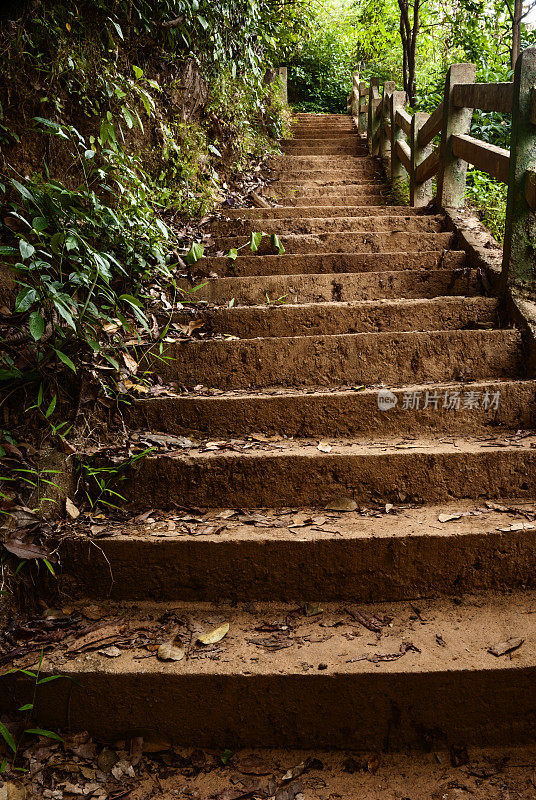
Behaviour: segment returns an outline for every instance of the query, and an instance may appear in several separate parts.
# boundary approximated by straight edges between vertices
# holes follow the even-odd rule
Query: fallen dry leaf
[[[196,641],[204,645],[208,645],[217,643],[225,637],[229,630],[229,623],[224,623],[223,625],[217,628],[211,632],[198,637]]]
[[[521,638],[512,637],[507,640],[496,644],[488,648],[488,652],[492,654],[497,657],[510,653],[516,650],[521,647],[525,640]]]
[[[177,662],[183,659],[185,655],[185,651],[179,639],[175,638],[173,640],[164,643],[159,646],[157,653],[157,658],[162,661],[170,661]]]
[[[65,503],[65,509],[68,516],[73,520],[77,519],[80,515],[80,511],[69,497],[67,497]]]
[[[332,448],[332,446],[326,443],[319,443],[317,447],[318,450],[322,452],[327,453],[331,452]]]
[[[358,506],[355,500],[346,497],[342,497],[334,500],[325,506],[325,510],[330,510],[344,512],[350,512],[356,510]]]

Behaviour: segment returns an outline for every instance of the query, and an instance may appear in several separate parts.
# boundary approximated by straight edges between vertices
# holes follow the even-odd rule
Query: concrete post
[[[353,75],[352,88],[350,99],[351,115],[357,118],[359,115],[359,106],[360,102],[359,91],[359,75],[360,74],[356,73]]]
[[[376,111],[381,101],[379,95],[379,87],[380,83],[379,78],[375,77],[370,79],[368,109],[368,114],[367,137],[370,155],[378,155],[379,149],[379,145],[377,140],[375,141],[376,134],[379,126],[379,121],[376,115]]]
[[[508,190],[502,273],[504,284],[508,283],[519,288],[536,288],[536,218],[527,202],[527,193],[530,197],[532,176],[527,176],[527,170],[536,170],[536,97],[534,88],[536,84],[536,48],[532,47],[523,51],[517,59],[514,78]]]
[[[280,98],[283,103],[286,104],[288,103],[288,71],[287,67],[279,67],[278,72],[281,87],[280,90]]]
[[[411,153],[410,192],[410,205],[413,207],[424,207],[431,201],[433,189],[431,178],[423,183],[417,183],[415,179],[415,170],[426,158],[433,150],[431,142],[425,148],[419,147],[418,140],[419,131],[428,119],[430,115],[423,112],[416,112],[412,118],[410,139]]]
[[[473,109],[456,107],[453,103],[453,89],[456,84],[462,84],[475,83],[476,66],[470,63],[453,64],[449,69],[445,84],[443,107],[443,119],[440,149],[440,162],[437,183],[437,195],[438,205],[445,208],[463,208],[465,191],[467,164],[464,160],[456,158],[452,152],[451,135],[469,134]]]
[[[359,84],[359,107],[358,130],[360,134],[367,132],[368,118],[368,112],[362,111],[361,108],[361,103],[363,102],[363,98],[367,96],[365,93],[366,85],[362,80]]]
[[[386,136],[384,125],[385,122],[390,123],[390,97],[395,89],[395,82],[390,81],[384,83],[382,95],[382,110],[380,122],[380,155],[383,161],[389,159],[391,151],[391,144],[390,137]]]
[[[406,178],[407,173],[396,152],[396,140],[404,140],[404,132],[395,122],[396,111],[399,109],[403,110],[406,102],[406,93],[403,91],[394,91],[390,96],[390,114],[391,136],[391,178],[394,189],[398,183]]]

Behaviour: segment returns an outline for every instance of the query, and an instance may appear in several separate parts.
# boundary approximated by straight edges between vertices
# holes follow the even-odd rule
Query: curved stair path
[[[144,631],[157,644],[176,633],[187,654],[179,662],[162,662],[140,641],[112,659],[95,650],[70,655],[61,643],[48,657],[47,666],[76,676],[84,687],[80,693],[59,681],[50,684],[43,725],[71,725],[111,739],[133,732],[194,746],[397,748],[462,744],[514,744],[533,740],[536,730],[536,522],[536,436],[532,436],[536,382],[524,372],[524,345],[519,330],[498,327],[496,298],[488,297],[442,216],[393,205],[381,173],[347,116],[301,114],[283,155],[272,159],[274,209],[235,209],[213,227],[216,253],[247,241],[252,230],[279,234],[286,254],[273,256],[266,241],[257,255],[243,249],[234,263],[216,254],[203,263],[203,270],[218,274],[195,294],[215,305],[203,312],[207,329],[233,337],[170,342],[157,371],[188,392],[139,400],[132,411],[131,425],[145,442],[149,431],[167,435],[166,446],[137,463],[121,489],[135,509],[130,527],[104,524],[95,547],[82,534],[61,544],[63,570],[83,581],[83,606],[97,602],[106,609],[105,621]],[[229,633],[215,645],[200,645],[197,636],[229,622]]]

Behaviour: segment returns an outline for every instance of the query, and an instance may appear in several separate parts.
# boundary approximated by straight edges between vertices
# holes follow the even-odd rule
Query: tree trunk
[[[411,25],[409,13],[409,0],[398,0],[400,11],[400,31],[403,53],[403,81],[409,104],[414,107],[416,99],[416,58],[417,40],[419,29],[419,20],[420,0],[413,0],[413,26]]]
[[[514,10],[512,24],[512,37],[511,60],[511,68],[513,71],[520,53],[521,24],[521,20],[523,16],[523,0],[515,0],[514,5]]]

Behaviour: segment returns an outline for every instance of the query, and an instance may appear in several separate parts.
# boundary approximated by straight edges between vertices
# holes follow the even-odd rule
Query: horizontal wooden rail
[[[396,149],[397,155],[403,165],[408,172],[412,171],[411,170],[411,151],[409,145],[405,142],[401,140],[396,140]]]
[[[459,108],[463,107],[477,109],[484,111],[492,111],[506,113],[511,113],[513,100],[513,84],[509,82],[507,83],[490,83],[458,84],[453,89],[453,104]]]
[[[425,160],[418,165],[415,169],[415,182],[419,184],[424,183],[433,177],[438,172],[440,161],[440,150],[438,146],[427,156]]]
[[[455,156],[464,160],[493,177],[502,182],[507,184],[509,179],[509,166],[510,156],[509,151],[481,141],[468,135],[452,135],[452,151]]]
[[[447,72],[441,104],[430,114],[420,111],[410,114],[406,110],[407,94],[397,89],[393,81],[385,81],[381,91],[379,78],[373,77],[365,93],[359,84],[359,95],[368,94],[367,136],[371,155],[380,157],[389,173],[394,192],[405,192],[409,182],[410,205],[424,209],[433,201],[438,209],[461,209],[465,204],[467,164],[471,165],[508,186],[506,210],[502,271],[498,286],[505,291],[511,287],[521,290],[525,298],[529,288],[536,301],[536,254],[533,239],[536,226],[536,46],[525,49],[518,57],[512,83],[475,83],[476,65],[469,63],[452,64]],[[509,150],[478,140],[470,135],[474,109],[512,115]],[[434,140],[440,135],[440,146],[433,147]],[[435,187],[432,178],[437,175]]]
[[[427,121],[420,130],[418,136],[418,143],[419,147],[424,148],[440,133],[443,119],[443,103],[441,103],[431,115]]]
[[[395,120],[397,125],[403,130],[406,135],[410,135],[411,129],[411,117],[408,113],[404,111],[399,109],[397,110]]]

